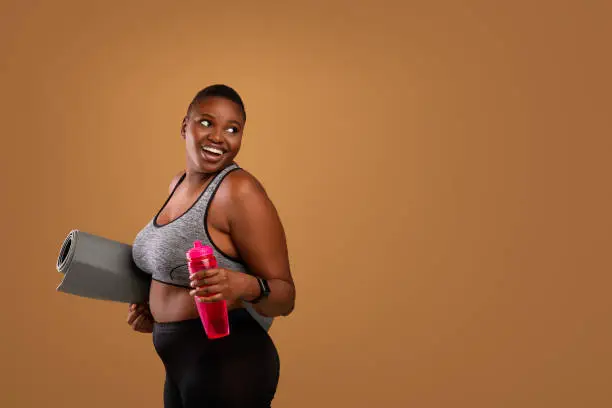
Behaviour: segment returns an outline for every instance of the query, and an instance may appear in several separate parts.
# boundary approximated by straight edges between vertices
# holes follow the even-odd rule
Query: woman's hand
[[[245,273],[233,271],[223,268],[218,268],[214,269],[202,270],[191,275],[191,286],[196,289],[190,290],[190,295],[195,297],[196,301],[205,302],[211,302],[225,300],[230,308],[237,305],[245,297],[256,297],[258,293],[252,293],[257,291],[259,287],[253,277]]]
[[[154,320],[150,311],[148,304],[129,304],[129,310],[127,319],[127,323],[131,326],[133,330],[144,333],[152,333]]]

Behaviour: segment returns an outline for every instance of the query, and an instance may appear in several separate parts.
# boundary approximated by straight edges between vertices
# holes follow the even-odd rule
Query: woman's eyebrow
[[[216,119],[216,116],[213,114],[205,112],[197,112],[196,116],[207,116]],[[239,125],[241,125],[242,124],[238,121],[233,119],[228,121],[229,123],[233,123]]]

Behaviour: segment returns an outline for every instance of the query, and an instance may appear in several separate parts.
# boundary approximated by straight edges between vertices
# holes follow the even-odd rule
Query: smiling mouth
[[[210,146],[202,146],[202,151],[211,154],[215,156],[219,156],[225,153],[220,149]]]

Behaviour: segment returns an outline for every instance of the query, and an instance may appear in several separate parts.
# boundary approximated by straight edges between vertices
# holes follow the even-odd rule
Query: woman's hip
[[[209,339],[206,334],[199,318],[195,318],[171,322],[155,323],[153,330],[153,343],[156,351],[164,363],[175,364],[184,364],[198,360],[210,361],[211,364],[219,359],[230,360],[236,358],[246,358],[250,356],[249,360],[266,359],[278,359],[277,350],[270,336],[252,316],[246,309],[241,308],[228,311],[230,334],[225,337],[214,339]]]

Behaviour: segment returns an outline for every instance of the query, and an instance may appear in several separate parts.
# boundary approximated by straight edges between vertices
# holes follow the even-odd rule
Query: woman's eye
[[[209,120],[203,119],[205,120],[200,121],[201,124],[206,127],[209,127],[211,124]]]
[[[238,132],[238,129],[235,127],[231,127],[233,128],[229,128],[228,130],[230,133],[234,133]]]

